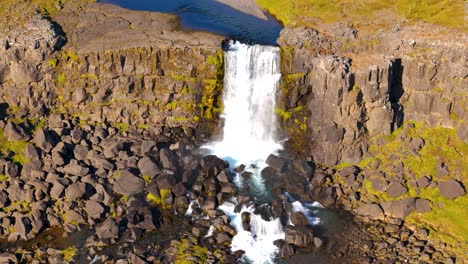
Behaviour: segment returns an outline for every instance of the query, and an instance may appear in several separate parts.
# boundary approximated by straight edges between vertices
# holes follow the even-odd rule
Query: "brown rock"
[[[439,182],[438,186],[440,195],[444,196],[445,198],[452,199],[465,195],[465,190],[463,186],[457,181],[453,180],[451,180],[447,181]]]

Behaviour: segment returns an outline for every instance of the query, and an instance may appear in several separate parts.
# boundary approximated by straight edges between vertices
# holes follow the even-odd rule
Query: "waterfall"
[[[275,111],[275,94],[281,78],[280,67],[280,51],[278,47],[255,45],[249,45],[230,41],[224,54],[225,62],[224,95],[224,109],[223,114],[224,122],[223,139],[208,146],[212,153],[229,161],[232,167],[242,164],[247,166],[246,170],[250,171],[252,175],[248,181],[250,194],[257,202],[267,195],[260,172],[266,166],[265,161],[269,155],[281,149],[281,145],[276,140],[276,133],[277,125]],[[231,218],[231,223],[239,233],[232,239],[231,250],[244,250],[248,262],[261,264],[266,263],[272,263],[278,248],[273,245],[273,241],[284,238],[283,228],[280,219],[265,220],[259,215],[254,215],[255,205],[244,206],[239,213],[234,212],[235,202],[226,203],[219,207]],[[243,230],[241,212],[250,212],[250,231]],[[240,189],[244,183],[244,179],[237,174],[235,181]]]
[[[225,120],[223,140],[211,146],[214,153],[229,160],[231,165],[250,164],[266,159],[268,155],[282,148],[276,141],[275,134],[277,126],[275,111],[275,93],[281,79],[279,48],[270,46],[255,45],[251,46],[237,42],[230,42],[224,54],[225,60],[224,97],[224,110],[222,116]]]

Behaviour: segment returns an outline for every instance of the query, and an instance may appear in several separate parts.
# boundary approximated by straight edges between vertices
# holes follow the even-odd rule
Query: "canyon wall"
[[[153,31],[157,38],[144,37],[152,32],[140,32],[128,26],[134,22],[118,22],[125,16],[121,14],[115,22],[101,14],[100,6],[96,5],[97,11],[89,11],[87,16],[80,14],[75,20],[69,17],[61,23],[68,34],[63,33],[62,28],[41,17],[34,17],[26,27],[25,34],[12,32],[1,39],[0,56],[0,97],[3,103],[3,116],[8,115],[21,119],[40,118],[46,114],[56,112],[65,113],[85,123],[95,124],[106,123],[124,130],[131,128],[150,131],[158,134],[173,129],[195,135],[195,131],[207,138],[218,124],[217,117],[221,111],[221,98],[223,75],[223,60],[220,37],[207,34],[200,36],[205,40],[194,43],[198,37],[183,32],[170,31],[176,26],[166,21],[173,18],[165,15],[155,17],[168,23]],[[112,7],[118,10],[106,9],[106,13],[119,12],[130,13],[132,18],[135,14]],[[75,23],[94,28],[86,31],[74,25]],[[115,34],[120,31],[117,38],[123,40],[115,42],[115,36],[107,37],[110,33]],[[108,28],[107,23],[114,22],[114,27]]]
[[[467,118],[466,107],[468,82],[466,78],[468,71],[466,64],[466,46],[457,41],[418,42],[417,46],[410,42],[389,42],[387,49],[363,52],[343,46],[344,40],[337,44],[336,39],[324,36],[315,30],[304,28],[285,28],[279,41],[283,51],[283,88],[279,93],[279,114],[282,118],[285,131],[294,141],[292,145],[302,153],[310,153],[318,164],[336,164],[340,162],[358,162],[364,157],[368,156],[368,149],[372,139],[379,135],[388,135],[407,121],[422,122],[433,127],[443,127],[457,129],[459,138],[466,141],[468,139],[466,122]],[[352,51],[356,53],[353,59],[347,57]]]

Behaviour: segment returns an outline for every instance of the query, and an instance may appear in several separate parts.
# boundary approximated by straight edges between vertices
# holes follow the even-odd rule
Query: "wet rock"
[[[120,170],[120,175],[116,180],[113,187],[114,192],[126,196],[128,196],[136,194],[143,192],[144,187],[144,183],[143,179],[140,178],[134,175],[134,174],[127,170],[122,170],[121,172]]]
[[[380,206],[376,204],[364,204],[357,209],[357,214],[362,216],[366,216],[372,219],[384,219],[384,213]]]
[[[457,181],[453,180],[448,180],[450,181],[445,181],[439,182],[438,187],[440,195],[441,195],[446,198],[450,199],[454,199],[461,196],[465,195],[466,192],[463,186]]]
[[[203,158],[200,163],[201,167],[202,174],[205,178],[209,178],[216,177],[220,172],[229,167],[229,164],[225,161],[219,158],[214,155],[208,155]]]
[[[177,170],[179,165],[178,161],[178,157],[174,152],[169,149],[161,149],[160,154],[160,160],[163,167],[163,168],[175,171],[176,170]]]
[[[312,177],[314,174],[314,170],[313,166],[309,165],[309,163],[305,161],[301,160],[294,160],[292,164],[292,166],[296,172],[297,172],[303,176],[308,179]]]
[[[219,181],[223,183],[228,183],[230,178],[229,173],[230,175],[229,170],[226,169],[222,171],[218,174],[217,178],[218,180]]]
[[[296,248],[294,244],[288,243],[289,244],[284,244],[280,249],[279,254],[280,258],[289,258],[294,255],[295,255],[296,251]]]
[[[416,209],[416,211],[420,213],[423,213],[432,211],[431,204],[431,202],[429,200],[425,199],[416,199],[416,205],[415,203]]]
[[[291,243],[301,248],[310,246],[313,242],[313,237],[314,233],[312,229],[306,226],[295,226],[287,225],[284,230],[285,230],[285,239],[286,243]]]
[[[30,139],[30,137],[21,126],[17,125],[16,124],[12,122],[8,122],[4,129],[4,135],[7,139],[9,141],[26,141]]]
[[[400,183],[398,182],[392,182],[388,187],[386,191],[387,194],[390,198],[394,198],[402,195],[408,192],[408,189]]]
[[[308,225],[309,223],[307,217],[301,212],[295,212],[290,215],[290,219],[291,223],[295,226],[298,225]]]
[[[96,226],[96,234],[100,239],[104,239],[117,238],[119,230],[117,224],[113,218],[109,217],[102,223]]]
[[[281,172],[285,169],[286,165],[286,161],[284,159],[273,154],[270,154],[267,159],[266,162],[273,170],[277,172]]]
[[[138,168],[140,171],[142,175],[150,177],[152,179],[160,172],[159,168],[153,160],[149,157],[146,156],[144,157],[138,161]]]
[[[226,246],[230,244],[232,239],[227,233],[223,232],[222,232],[215,235],[216,243],[221,245]]]
[[[316,188],[312,189],[311,193],[313,200],[317,201],[325,207],[331,207],[335,205],[337,196],[336,189],[332,187],[322,187],[320,188]]]
[[[396,200],[398,201],[385,202],[381,203],[381,207],[384,209],[385,215],[397,218],[399,218],[403,219],[411,213],[416,209],[416,202],[414,198],[404,198],[406,199]]]
[[[90,200],[87,200],[85,206],[85,210],[87,214],[90,218],[96,219],[100,219],[102,216],[105,210],[105,208],[98,202]]]
[[[50,133],[42,129],[38,129],[34,136],[33,142],[34,141],[36,145],[36,146],[48,153],[49,152],[50,152],[55,145],[55,142],[53,138],[50,134]]]

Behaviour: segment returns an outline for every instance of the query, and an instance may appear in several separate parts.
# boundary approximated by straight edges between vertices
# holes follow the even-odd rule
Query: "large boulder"
[[[439,182],[438,185],[439,193],[444,197],[450,199],[454,199],[461,196],[465,195],[465,190],[463,186],[457,181],[454,180],[451,180],[447,181]]]
[[[36,145],[36,146],[48,153],[49,152],[50,152],[55,145],[55,142],[53,138],[48,131],[46,131],[42,129],[38,129],[34,136],[33,142],[34,141]]]
[[[400,196],[408,192],[408,188],[402,185],[401,183],[397,182],[392,182],[388,187],[386,191],[388,197],[393,198]]]
[[[310,227],[306,226],[295,226],[287,225],[285,228],[285,242],[293,244],[301,248],[307,247],[313,244],[314,233],[312,229]]]
[[[151,179],[155,177],[159,172],[159,169],[155,162],[150,158],[146,156],[139,160],[138,165],[137,163],[138,168],[143,176],[147,176],[151,178]]]
[[[109,217],[102,223],[96,226],[96,234],[100,239],[104,239],[117,238],[119,230],[117,224],[113,218]]]
[[[373,219],[384,219],[384,214],[382,209],[379,205],[375,204],[364,204],[357,209],[357,214],[361,216],[365,216],[370,218]]]
[[[22,127],[17,125],[16,124],[12,122],[8,122],[4,129],[4,134],[8,141],[19,141],[21,140],[26,141],[30,139],[30,136],[26,134],[26,133]]]
[[[117,176],[117,178],[114,184],[113,188],[116,193],[126,196],[128,196],[136,194],[143,192],[144,186],[144,180],[134,175],[134,174],[127,170],[123,170],[121,171],[120,172],[120,176]]]
[[[399,200],[388,202],[382,202],[380,206],[384,209],[385,215],[390,216],[395,218],[399,218],[404,219],[416,209],[416,200],[413,198],[407,198]]]
[[[273,170],[277,172],[281,172],[285,169],[286,165],[286,161],[284,159],[273,154],[270,154],[267,159],[266,162]]]
[[[160,160],[163,167],[163,168],[171,170],[177,170],[179,165],[178,158],[178,157],[172,150],[168,149],[161,149],[160,154]]]

